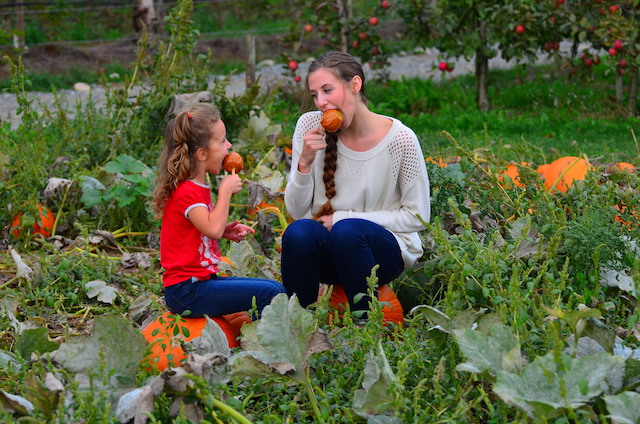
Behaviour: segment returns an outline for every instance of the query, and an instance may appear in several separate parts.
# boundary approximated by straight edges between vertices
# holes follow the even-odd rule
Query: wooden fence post
[[[16,2],[17,6],[16,10],[17,26],[17,33],[14,37],[14,46],[17,50],[21,50],[25,48],[25,32],[24,15],[24,11],[23,0],[17,0]]]
[[[256,60],[255,43],[255,35],[251,34],[247,34],[245,37],[246,45],[246,73],[245,71],[246,79],[246,87],[249,87],[255,83]]]

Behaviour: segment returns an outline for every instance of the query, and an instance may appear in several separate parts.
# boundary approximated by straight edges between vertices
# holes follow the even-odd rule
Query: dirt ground
[[[99,71],[107,64],[116,63],[126,66],[134,62],[136,58],[137,40],[132,39],[92,45],[54,44],[31,46],[21,57],[26,70],[35,73],[63,74],[70,69],[83,69]],[[200,41],[196,51],[205,53],[210,50],[215,58],[224,60],[233,59],[243,60],[246,56],[246,48],[244,39],[228,39],[205,39]],[[278,38],[273,36],[257,36],[256,41],[257,62],[268,58],[275,59],[282,50]],[[0,79],[10,78],[10,69],[8,63],[0,64]],[[6,54],[14,59],[15,55],[9,51],[0,51],[0,58]],[[260,52],[268,52],[270,57],[263,57]]]

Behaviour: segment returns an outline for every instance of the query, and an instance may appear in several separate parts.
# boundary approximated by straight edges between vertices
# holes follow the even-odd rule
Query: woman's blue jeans
[[[283,235],[282,246],[281,267],[283,283],[289,295],[296,294],[303,308],[317,300],[320,283],[342,285],[349,300],[352,310],[368,310],[369,297],[365,296],[354,304],[354,297],[360,293],[367,293],[368,287],[367,279],[371,274],[372,268],[378,264],[377,277],[379,286],[389,283],[405,269],[400,248],[393,234],[382,226],[363,219],[346,219],[338,221],[330,231],[317,221],[303,218],[290,224]]]
[[[190,311],[187,317],[217,316],[244,311],[252,310],[254,296],[259,315],[277,294],[285,292],[284,286],[276,281],[252,278],[232,277],[223,277],[212,275],[211,279],[203,281],[192,279],[165,288],[165,301],[172,313],[181,314]]]

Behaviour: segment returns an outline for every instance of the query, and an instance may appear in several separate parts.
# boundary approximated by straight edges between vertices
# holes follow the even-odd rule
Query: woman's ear
[[[356,75],[355,75],[350,82],[353,94],[359,93],[362,87],[362,80],[360,76]]]

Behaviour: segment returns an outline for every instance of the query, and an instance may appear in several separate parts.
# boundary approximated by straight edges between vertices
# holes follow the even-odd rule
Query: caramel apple
[[[233,174],[242,171],[243,167],[243,160],[240,154],[235,152],[231,152],[223,159],[223,168],[228,172]]]
[[[329,109],[324,112],[322,116],[321,123],[322,127],[327,131],[332,133],[337,131],[340,127],[342,122],[342,115],[340,111],[336,109]]]

